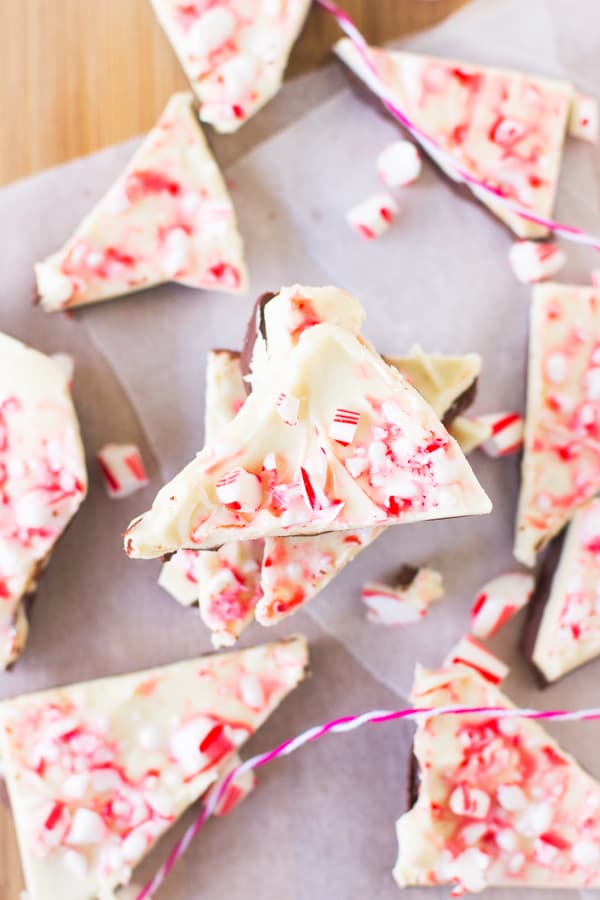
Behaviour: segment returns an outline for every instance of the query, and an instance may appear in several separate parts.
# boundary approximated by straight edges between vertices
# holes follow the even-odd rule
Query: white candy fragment
[[[139,448],[133,444],[124,444],[108,443],[97,454],[97,459],[103,474],[107,491],[110,497],[116,499],[128,496],[139,490],[149,483]]]
[[[524,420],[517,412],[501,412],[480,416],[476,419],[483,427],[489,427],[489,438],[481,444],[481,449],[489,456],[495,458],[509,455],[517,452],[522,448],[524,436]]]
[[[293,396],[282,392],[279,396],[277,402],[277,408],[282,419],[285,423],[291,426],[294,426],[298,424],[299,405],[299,399]]]
[[[490,808],[490,797],[486,792],[476,787],[466,784],[458,786],[454,789],[450,796],[449,801],[450,808],[456,815],[479,819],[485,818]]]
[[[439,573],[430,569],[424,568],[417,571],[407,586],[394,588],[375,582],[367,583],[362,590],[362,600],[367,607],[367,619],[373,623],[391,626],[411,624],[418,621],[426,615],[429,605],[442,597],[444,592],[442,578]]]
[[[527,604],[531,596],[534,585],[534,580],[531,574],[519,572],[510,572],[489,581],[480,590],[474,602],[471,612],[471,631],[477,638],[486,639],[490,637],[517,612]]]
[[[103,820],[100,815],[91,810],[84,808],[78,808],[74,814],[70,829],[67,836],[67,843],[74,846],[81,845],[88,845],[101,843],[105,839],[106,828]]]
[[[514,273],[519,282],[526,284],[546,280],[557,273],[566,263],[566,256],[560,248],[550,243],[540,243],[533,241],[519,241],[513,244],[509,252],[509,262]]]
[[[470,636],[466,634],[455,647],[450,650],[444,661],[444,665],[462,664],[471,667],[493,684],[498,684],[505,678],[509,671],[508,667],[499,659]]]
[[[382,236],[389,228],[398,212],[398,206],[393,196],[387,193],[378,193],[370,196],[350,209],[346,217],[348,224],[364,237],[370,240]]]
[[[262,485],[259,477],[243,468],[238,468],[224,474],[216,484],[216,493],[219,501],[225,505],[229,505],[242,512],[253,512],[257,510],[262,500]]]
[[[360,412],[338,407],[335,412],[329,430],[329,436],[334,440],[343,445],[349,445],[353,440],[357,430],[360,418]]]
[[[592,143],[597,143],[599,132],[599,120],[600,122],[598,103],[596,98],[586,95],[576,95],[572,103],[568,125],[568,132],[571,136],[588,141]]]
[[[397,140],[383,149],[377,159],[377,172],[387,187],[391,188],[405,186],[417,180],[421,173],[422,165],[420,153],[414,144],[406,140]]]
[[[58,353],[52,354],[51,359],[61,368],[70,387],[72,386],[74,374],[75,363],[74,358],[69,354],[60,352]]]

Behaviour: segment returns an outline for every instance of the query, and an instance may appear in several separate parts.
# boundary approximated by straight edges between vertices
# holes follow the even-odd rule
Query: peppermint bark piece
[[[218,441],[204,449],[156,498],[152,510],[135,520],[125,534],[128,555],[144,559],[183,548],[209,549],[230,540],[351,530],[380,525],[487,512],[491,506],[460,450],[416,391],[362,340],[335,325],[319,324],[302,332],[284,367],[273,365],[271,383],[252,392],[233,421],[220,433]],[[279,410],[285,400],[285,414]]]
[[[47,564],[54,546],[83,501],[87,488],[87,476],[77,417],[72,401],[68,377],[60,363],[0,332],[0,670],[12,664],[21,653],[27,637],[28,625],[23,603],[25,596],[35,590],[37,577]]]
[[[344,37],[335,45],[335,53],[377,96],[392,103],[419,129],[436,142],[437,148],[421,139],[422,147],[451,179],[460,180],[450,161],[472,176],[499,191],[502,197],[545,219],[551,218],[560,171],[565,134],[575,92],[570,84],[526,74],[428,56],[370,47],[366,50],[378,76],[372,71],[350,40]],[[538,237],[547,234],[546,228],[522,218],[490,193],[475,185],[471,187],[472,193],[520,237]]]
[[[247,278],[241,239],[237,227],[234,209],[223,178],[205,139],[195,113],[191,94],[181,93],[172,96],[157,123],[112,187],[82,222],[64,246],[35,267],[39,302],[46,311],[53,311],[114,298],[170,281],[197,288],[238,293],[245,291]]]
[[[209,656],[138,673],[50,690],[5,702],[0,708],[0,745],[14,817],[30,900],[109,900],[118,886],[129,882],[133,869],[185,810],[211,787],[239,748],[302,679],[308,658],[305,640],[296,638],[227,655]]]
[[[222,133],[234,132],[269,101],[279,91],[291,49],[302,28],[310,6],[310,0],[219,0],[209,3],[182,4],[176,0],[150,0],[156,15],[179,60],[199,103],[200,118]]]
[[[514,554],[521,563],[532,566],[538,553],[564,526],[578,509],[600,489],[600,291],[592,288],[547,283],[533,288],[530,324],[527,406],[521,488],[517,518]]]
[[[415,805],[397,823],[399,854],[393,875],[401,887],[454,884],[456,893],[478,892],[487,887],[512,887],[522,890],[538,888],[591,888],[600,886],[600,823],[596,814],[600,799],[600,785],[534,721],[475,713],[462,715],[433,716],[419,720],[414,745],[419,778]],[[412,697],[415,706],[434,708],[447,705],[511,708],[512,704],[500,690],[468,666],[457,664],[435,672],[417,668]]]
[[[568,527],[555,571],[540,578],[532,602],[532,617],[536,618],[536,605],[540,604],[543,609],[539,623],[534,626],[535,630],[531,660],[547,682],[553,682],[600,654],[600,500],[592,499],[578,511]]]

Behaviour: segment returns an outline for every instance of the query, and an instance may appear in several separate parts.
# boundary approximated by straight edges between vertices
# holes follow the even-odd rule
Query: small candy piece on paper
[[[401,572],[399,585],[395,588],[376,582],[370,582],[363,587],[362,599],[367,607],[367,618],[370,622],[389,626],[411,624],[418,621],[426,615],[429,605],[443,596],[444,591],[442,578],[439,573],[431,569],[424,568],[417,570],[406,565]]]
[[[444,661],[444,667],[456,664],[462,664],[473,669],[493,684],[499,684],[508,675],[509,667],[483,646],[470,635],[465,635],[449,652]]]
[[[570,136],[597,144],[599,132],[599,123],[600,121],[598,103],[596,98],[586,95],[577,94],[572,102],[568,126],[568,132]]]
[[[509,572],[487,582],[478,593],[471,611],[471,631],[477,638],[486,639],[494,634],[515,614],[529,602],[534,586],[533,576],[527,573],[517,572]]]
[[[524,421],[520,414],[513,412],[503,412],[479,416],[477,421],[484,426],[490,426],[490,437],[481,444],[481,448],[489,457],[496,458],[506,456],[517,452],[522,448],[524,436]]]
[[[540,243],[533,241],[518,241],[512,245],[509,254],[509,262],[514,273],[519,282],[526,284],[547,280],[563,268],[566,263],[566,256],[558,246],[550,243]]]
[[[393,196],[387,193],[378,193],[370,196],[350,209],[346,217],[348,224],[366,239],[371,240],[382,236],[389,228],[398,213],[398,206]]]
[[[127,444],[107,443],[97,454],[97,459],[103,474],[106,488],[109,496],[114,499],[119,499],[131,495],[148,484],[148,480],[141,454],[137,446],[133,444]]]
[[[421,156],[417,148],[412,142],[405,140],[398,140],[389,145],[382,150],[377,159],[377,170],[380,177],[388,188],[405,186],[414,182],[419,178],[422,168]]]

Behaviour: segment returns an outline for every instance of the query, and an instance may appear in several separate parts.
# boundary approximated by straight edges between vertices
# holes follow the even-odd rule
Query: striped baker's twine
[[[247,759],[227,774],[219,786],[206,800],[198,817],[171,851],[167,859],[150,882],[138,894],[135,900],[147,900],[163,883],[174,866],[187,850],[191,842],[217,807],[232,782],[246,772],[262,767],[276,758],[290,755],[301,747],[330,733],[341,734],[357,729],[367,724],[380,723],[403,719],[417,719],[435,716],[456,715],[491,715],[495,718],[523,718],[533,720],[549,720],[561,722],[599,720],[600,716],[600,707],[577,710],[538,710],[531,708],[520,708],[489,706],[476,707],[450,705],[437,707],[408,708],[400,710],[375,710],[358,715],[341,717],[311,728],[271,750]]]
[[[600,251],[600,237],[589,234],[581,229],[542,217],[531,210],[506,197],[500,189],[478,178],[466,170],[428,134],[405,115],[395,104],[392,92],[384,82],[380,75],[369,51],[369,47],[364,37],[347,13],[330,0],[315,0],[320,6],[335,17],[342,30],[348,36],[373,77],[368,86],[379,96],[387,110],[418,140],[430,151],[432,156],[453,172],[457,179],[480,191],[487,193],[519,217],[548,229],[570,241],[591,246]]]

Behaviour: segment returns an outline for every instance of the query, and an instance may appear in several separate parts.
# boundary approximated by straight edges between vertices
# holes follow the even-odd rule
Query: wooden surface
[[[3,76],[0,80],[0,107],[4,121],[0,133],[0,184],[144,132],[150,127],[170,94],[186,84],[171,49],[153,18],[147,0],[0,0],[0,54]],[[379,43],[438,22],[466,1],[463,0],[340,0],[372,43]],[[291,60],[289,76],[325,63],[338,32],[335,23],[319,9],[313,9]],[[18,900],[22,882],[16,844],[9,815],[0,802],[0,900]]]

